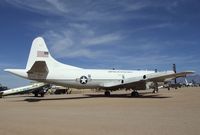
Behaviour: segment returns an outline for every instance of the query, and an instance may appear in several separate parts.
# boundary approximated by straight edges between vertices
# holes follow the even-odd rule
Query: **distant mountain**
[[[195,75],[190,75],[186,77],[186,78],[189,84],[191,82],[200,83],[200,75],[198,74],[193,74]],[[184,76],[183,78],[177,78],[177,82],[180,83],[186,83],[185,80]]]

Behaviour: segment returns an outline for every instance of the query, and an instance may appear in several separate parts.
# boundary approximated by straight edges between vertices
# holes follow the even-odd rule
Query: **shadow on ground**
[[[132,99],[139,98],[158,98],[156,99],[165,98],[172,98],[168,96],[162,96],[158,94],[151,94],[147,93],[143,93],[141,94],[137,97],[133,97],[129,94],[112,94],[108,97],[106,98],[134,98]],[[96,98],[100,97],[99,98],[103,97],[102,98],[104,97],[105,99],[106,96],[102,94],[85,94],[89,97]]]
[[[86,94],[82,96],[76,97],[70,97],[54,98],[56,97],[52,98],[40,98],[42,97],[38,98],[27,98],[22,101],[32,102],[47,101],[65,100],[77,100],[91,98],[122,98],[143,99],[148,98],[157,99],[172,98],[168,96],[162,96],[158,94],[151,94],[147,93],[143,93],[141,94],[137,97],[131,97],[130,94],[112,94],[108,97],[107,97],[103,94]]]
[[[69,100],[82,99],[89,98],[91,97],[86,97],[82,96],[84,97],[73,97],[59,98],[30,98],[24,99],[24,101],[31,102],[35,102],[44,101],[48,101],[61,100]]]

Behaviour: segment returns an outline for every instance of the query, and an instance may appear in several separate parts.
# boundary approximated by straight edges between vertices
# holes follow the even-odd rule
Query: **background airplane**
[[[154,84],[154,92],[158,91],[158,82],[162,82],[173,79],[179,77],[183,77],[188,74],[192,74],[194,71],[188,71],[177,73],[173,71],[169,71],[159,72],[143,70],[113,70],[91,69],[85,69],[69,65],[64,64],[57,61],[51,56],[48,50],[44,40],[42,37],[37,37],[39,38],[34,39],[32,45],[29,56],[27,64],[25,69],[6,69],[4,70],[18,76],[32,80],[53,84],[59,85],[67,87],[79,88],[84,89],[88,88],[105,89],[105,96],[109,96],[111,90],[126,89],[130,89],[134,91],[130,94],[133,96],[139,96],[137,90],[144,90],[149,89],[150,85]]]
[[[46,92],[47,92],[50,85],[45,83],[36,83],[26,86],[15,88],[2,91],[0,91],[0,97],[11,95],[21,94],[26,93],[32,93],[36,96],[38,96],[39,93],[42,97],[43,97]]]
[[[192,82],[188,82],[187,78],[185,78],[185,85],[188,86],[193,86],[194,84]]]

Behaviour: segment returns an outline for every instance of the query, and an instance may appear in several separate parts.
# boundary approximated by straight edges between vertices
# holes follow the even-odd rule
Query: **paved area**
[[[128,94],[131,92],[125,91],[114,92],[111,97],[104,97],[102,93],[86,93],[82,94],[60,95],[48,95],[43,98],[36,98],[29,95],[24,95],[10,96],[0,99],[0,135],[56,135],[113,135],[187,135],[200,135],[200,88],[182,88],[177,90],[160,90],[158,94],[153,94],[148,91],[142,91],[141,97],[135,98],[130,98]]]

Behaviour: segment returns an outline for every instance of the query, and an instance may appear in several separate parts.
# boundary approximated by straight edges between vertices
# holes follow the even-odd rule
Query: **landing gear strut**
[[[139,94],[135,89],[131,94],[132,97],[138,97],[139,95]]]
[[[104,91],[106,92],[104,93],[106,97],[109,97],[110,95],[110,91],[106,90],[108,91]]]
[[[37,97],[38,97],[38,93],[35,93],[34,96]]]
[[[156,82],[154,82],[154,88],[153,93],[158,93],[158,83]]]
[[[44,93],[39,94],[42,96],[40,97],[44,97]]]

